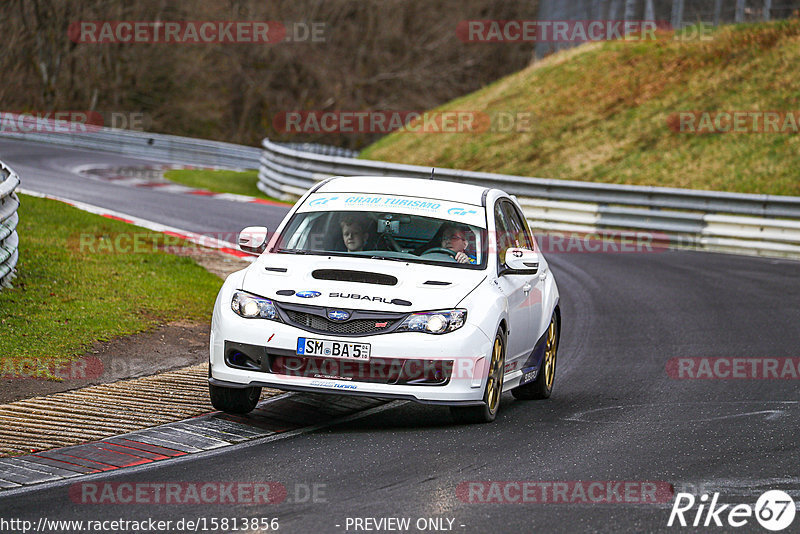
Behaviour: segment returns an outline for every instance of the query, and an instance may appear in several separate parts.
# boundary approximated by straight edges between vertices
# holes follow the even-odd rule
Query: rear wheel
[[[545,399],[550,397],[553,386],[556,366],[559,335],[556,315],[554,314],[548,327],[546,338],[545,354],[537,377],[533,382],[520,386],[511,390],[512,394],[516,399],[523,400]]]
[[[216,386],[209,383],[209,389],[210,399],[213,407],[226,413],[239,414],[245,414],[251,412],[256,406],[260,398],[261,391],[261,387],[231,388]]]
[[[494,343],[483,400],[485,404],[478,406],[471,406],[461,407],[455,406],[450,408],[452,416],[457,423],[467,424],[491,422],[495,420],[499,407],[503,384],[505,351],[505,338],[502,330],[498,330]]]

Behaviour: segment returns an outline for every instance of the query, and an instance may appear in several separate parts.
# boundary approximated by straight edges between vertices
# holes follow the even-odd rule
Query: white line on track
[[[174,235],[193,243],[206,247],[216,249],[221,252],[251,262],[255,260],[255,256],[240,251],[236,244],[201,234],[165,225],[152,221],[98,206],[54,195],[46,194],[19,188],[17,192],[25,195],[59,201],[86,212],[117,220],[157,232]]]

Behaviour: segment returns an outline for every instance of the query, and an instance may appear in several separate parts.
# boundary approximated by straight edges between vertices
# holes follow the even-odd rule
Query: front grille
[[[393,321],[370,319],[357,319],[344,322],[331,321],[324,317],[308,313],[291,310],[287,310],[287,314],[290,323],[305,329],[344,335],[362,335],[385,332],[390,330],[396,325],[397,321]],[[375,326],[379,324],[383,326]]]
[[[345,310],[351,315],[347,321],[333,321],[328,318],[328,311],[346,311],[339,308],[332,308],[275,302],[282,320],[288,324],[302,329],[311,332],[344,336],[362,336],[387,333],[396,329],[409,314],[405,313],[369,311],[363,310]]]

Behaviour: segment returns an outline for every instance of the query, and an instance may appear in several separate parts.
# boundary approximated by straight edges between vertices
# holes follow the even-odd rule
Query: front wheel
[[[502,390],[504,373],[505,347],[505,337],[502,330],[498,330],[493,347],[490,365],[482,405],[461,407],[456,406],[450,407],[451,413],[455,421],[463,424],[486,423],[494,421],[498,412]]]
[[[209,391],[211,403],[215,409],[228,413],[235,414],[245,414],[251,412],[256,406],[260,398],[261,391],[261,387],[231,388],[216,386],[209,383]]]
[[[550,397],[553,386],[556,366],[559,335],[557,319],[555,313],[552,317],[547,331],[545,352],[537,378],[532,382],[518,387],[511,390],[512,394],[516,399],[523,400],[545,399]]]

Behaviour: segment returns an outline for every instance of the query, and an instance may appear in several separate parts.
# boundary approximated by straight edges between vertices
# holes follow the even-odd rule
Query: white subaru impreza
[[[212,403],[218,410],[245,414],[257,406],[262,386],[294,391],[325,392],[448,405],[458,422],[489,422],[496,418],[502,392],[510,390],[517,399],[549,398],[553,387],[560,330],[559,292],[553,276],[532,235],[516,199],[499,190],[443,181],[379,177],[338,177],[320,183],[300,198],[271,237],[265,227],[247,227],[239,236],[240,249],[261,255],[248,267],[227,277],[214,306],[210,344],[209,388]]]

